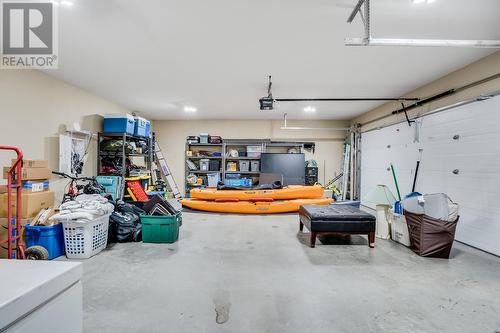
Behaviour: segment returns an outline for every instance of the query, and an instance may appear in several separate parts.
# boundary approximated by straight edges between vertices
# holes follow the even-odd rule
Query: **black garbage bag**
[[[115,211],[110,215],[110,228],[109,226],[110,241],[123,243],[124,242],[138,242],[142,240],[141,230],[143,229],[140,220],[140,215],[145,213],[143,210],[133,205],[118,201],[115,207]]]

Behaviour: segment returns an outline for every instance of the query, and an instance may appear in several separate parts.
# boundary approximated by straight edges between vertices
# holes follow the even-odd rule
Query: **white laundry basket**
[[[65,247],[67,258],[74,259],[86,259],[92,257],[107,247],[108,231],[110,214],[106,214],[92,221],[84,220],[79,220],[64,222],[62,222],[63,226]]]

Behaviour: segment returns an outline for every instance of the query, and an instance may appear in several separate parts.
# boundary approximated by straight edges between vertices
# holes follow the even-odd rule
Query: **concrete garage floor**
[[[197,332],[405,332],[500,332],[500,259],[457,243],[454,247],[451,260],[428,259],[420,258],[404,247],[390,241],[377,240],[376,249],[369,249],[363,236],[352,236],[350,245],[340,245],[338,239],[329,241],[333,245],[323,245],[319,240],[315,249],[306,247],[307,237],[298,235],[298,217],[294,215],[264,216],[244,216],[192,213],[185,212],[179,243],[169,245],[143,244],[119,244],[84,262],[84,332]]]

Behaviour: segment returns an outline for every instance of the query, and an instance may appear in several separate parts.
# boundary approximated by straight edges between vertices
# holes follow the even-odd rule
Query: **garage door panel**
[[[364,196],[377,184],[384,183],[394,190],[391,174],[386,171],[388,165],[392,162],[396,168],[402,194],[408,193],[412,184],[416,161],[419,156],[418,149],[423,148],[422,157],[416,191],[424,193],[446,193],[460,205],[461,218],[457,228],[457,240],[500,256],[500,96],[489,100],[468,105],[425,117],[422,121],[419,143],[413,143],[414,133],[405,123],[362,134],[362,144],[361,201],[365,204]],[[458,141],[453,139],[453,135],[459,135]],[[453,170],[458,170],[458,174],[454,174]],[[366,151],[375,148],[372,152]]]
[[[494,254],[500,253],[500,245],[494,241],[494,239],[500,237],[500,235],[494,235],[494,237],[483,237],[484,232],[473,227],[461,224],[459,224],[460,228],[457,228],[456,236],[456,240],[463,242],[475,247]]]

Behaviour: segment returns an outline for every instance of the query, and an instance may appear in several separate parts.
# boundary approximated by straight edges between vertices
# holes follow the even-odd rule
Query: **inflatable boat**
[[[215,188],[200,188],[190,190],[190,198],[206,200],[229,199],[235,199],[249,201],[247,200],[260,199],[287,200],[296,199],[315,199],[322,198],[324,194],[324,189],[320,186],[311,186],[292,185],[279,189],[257,190],[218,190]]]
[[[236,199],[229,199],[228,201],[224,201],[224,199],[219,199],[215,201],[210,201],[198,199],[183,199],[179,202],[184,206],[196,210],[224,213],[247,214],[267,214],[282,213],[297,212],[302,205],[309,205],[313,204],[318,205],[329,205],[334,200],[327,198],[319,198],[317,199],[300,199],[275,201],[271,199],[264,201],[240,201]]]

